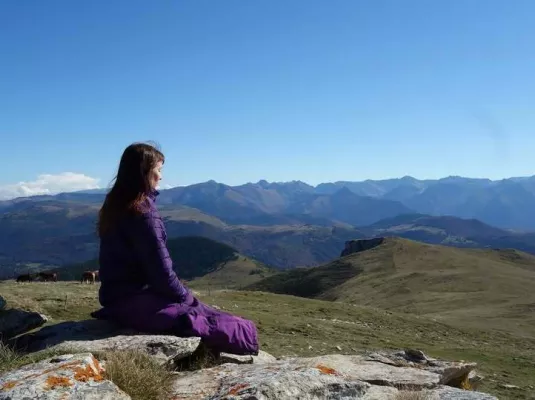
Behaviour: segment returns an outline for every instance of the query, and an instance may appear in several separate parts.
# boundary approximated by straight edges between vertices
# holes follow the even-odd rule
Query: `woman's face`
[[[162,178],[162,170],[163,164],[160,160],[154,167],[151,171],[150,176],[150,182],[152,190],[156,189],[159,183],[159,182]]]

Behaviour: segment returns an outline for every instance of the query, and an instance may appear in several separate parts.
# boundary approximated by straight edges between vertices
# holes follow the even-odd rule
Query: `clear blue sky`
[[[180,185],[213,179],[232,185],[262,179],[281,181],[299,179],[315,184],[323,181],[377,179],[407,175],[425,179],[454,175],[497,178],[532,174],[535,145],[535,0],[478,0],[462,1],[268,0],[79,1],[3,0],[0,4],[0,135],[2,142],[0,186],[36,180],[39,175],[72,172],[99,179],[105,186],[114,174],[121,151],[130,141],[158,140],[166,155],[165,183]]]

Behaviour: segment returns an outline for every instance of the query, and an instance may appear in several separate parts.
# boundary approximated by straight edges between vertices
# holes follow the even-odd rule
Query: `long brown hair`
[[[135,143],[128,146],[123,152],[114,184],[106,196],[105,200],[100,210],[97,226],[97,230],[100,237],[101,237],[112,228],[120,218],[130,213],[139,214],[142,210],[143,203],[152,190],[151,183],[151,170],[155,167],[158,162],[164,162],[165,158],[162,152],[155,145],[144,143]]]

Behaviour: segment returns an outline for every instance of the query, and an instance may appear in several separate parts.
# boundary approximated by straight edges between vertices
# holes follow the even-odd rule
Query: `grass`
[[[19,362],[21,361],[22,356],[20,355],[13,349],[9,346],[1,342],[0,343],[0,373],[10,370],[19,366]]]
[[[535,384],[535,339],[523,337],[500,331],[458,327],[426,318],[338,302],[332,302],[259,292],[213,290],[209,293],[201,290],[200,299],[211,305],[216,305],[224,310],[252,319],[258,325],[261,348],[275,356],[312,356],[337,353],[354,354],[363,350],[384,349],[417,348],[434,357],[455,360],[478,361],[480,373],[486,377],[479,389],[505,399],[535,399],[527,389],[513,392],[501,388],[499,384],[510,384],[525,388]],[[0,291],[11,307],[21,304],[28,306],[36,305],[40,311],[51,318],[48,324],[62,321],[89,318],[89,313],[98,307],[97,295],[98,285],[82,285],[75,282],[18,284],[12,281],[0,283]]]
[[[497,250],[465,249],[425,244],[403,239],[390,238],[376,248],[344,257],[317,268],[294,270],[275,275],[252,285],[253,289],[320,299],[366,305],[388,310],[425,316],[459,326],[468,326],[480,329],[502,330],[529,338],[535,336],[535,292],[533,288],[535,281],[535,257],[515,250]]]
[[[159,400],[167,398],[171,395],[171,386],[173,377],[172,373],[156,363],[151,357],[144,353],[133,351],[121,351],[119,352],[107,352],[102,357],[105,361],[105,377],[113,382],[126,393],[130,395],[133,400]]]
[[[76,353],[77,351],[65,348],[60,350],[54,349],[50,349],[28,354],[23,354],[16,351],[16,350],[5,344],[0,342],[0,374],[20,367],[29,364],[38,362],[58,355],[70,353]]]

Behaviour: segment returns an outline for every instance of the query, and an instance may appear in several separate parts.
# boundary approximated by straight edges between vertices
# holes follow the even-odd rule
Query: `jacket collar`
[[[148,195],[148,197],[154,201],[156,200],[156,197],[161,193],[157,190],[155,190],[151,191]]]

